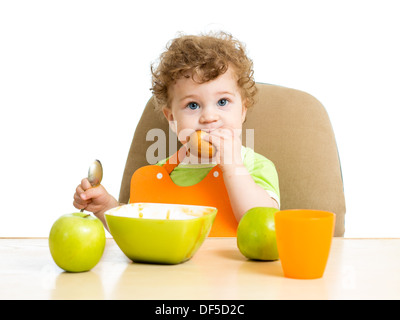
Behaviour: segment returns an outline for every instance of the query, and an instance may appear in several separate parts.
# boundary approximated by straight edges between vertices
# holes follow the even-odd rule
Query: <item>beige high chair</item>
[[[304,92],[279,86],[257,83],[258,91],[255,104],[247,113],[247,118],[243,126],[243,142],[246,146],[246,129],[254,129],[254,150],[268,158],[275,164],[279,177],[281,200],[281,209],[316,209],[330,211],[336,213],[335,237],[343,237],[345,229],[345,201],[340,161],[334,134],[328,115],[321,103],[312,96]],[[136,129],[127,159],[120,190],[119,201],[125,203],[129,202],[131,177],[136,169],[149,164],[146,159],[146,151],[155,141],[146,141],[146,134],[152,128],[161,128],[166,134],[167,150],[169,150],[169,131],[167,121],[154,111],[155,102],[153,96],[148,102]]]

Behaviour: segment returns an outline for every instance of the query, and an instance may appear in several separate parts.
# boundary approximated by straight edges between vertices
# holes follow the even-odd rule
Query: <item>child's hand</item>
[[[84,209],[97,215],[103,215],[105,211],[110,209],[119,205],[119,204],[115,198],[111,196],[101,184],[95,187],[92,187],[87,178],[86,178],[81,181],[81,183],[76,189],[74,196],[74,200],[73,204],[75,208],[80,209]]]
[[[203,139],[210,142],[215,146],[217,150],[215,157],[216,161],[220,166],[223,172],[226,172],[230,170],[234,170],[239,167],[243,167],[243,163],[241,155],[241,149],[242,143],[240,135],[240,130],[235,130],[230,128],[224,127],[211,131],[209,135]]]

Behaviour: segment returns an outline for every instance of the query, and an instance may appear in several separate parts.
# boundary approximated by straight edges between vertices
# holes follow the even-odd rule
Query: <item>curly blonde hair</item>
[[[229,66],[232,66],[237,77],[237,82],[243,102],[248,109],[254,105],[254,99],[257,90],[253,76],[253,62],[247,57],[244,45],[230,34],[223,32],[196,36],[192,35],[186,35],[180,36],[170,41],[167,46],[166,51],[161,54],[158,65],[153,64],[151,67],[152,77],[152,86],[151,90],[156,99],[158,111],[165,107],[170,108],[170,104],[171,98],[168,94],[168,88],[178,79],[186,76],[188,72],[192,74],[192,79],[196,79],[197,83],[204,83],[215,79],[219,76],[227,71]]]

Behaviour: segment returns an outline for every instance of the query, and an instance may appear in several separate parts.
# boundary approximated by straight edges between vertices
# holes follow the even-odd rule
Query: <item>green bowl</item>
[[[115,241],[124,254],[130,259],[135,262],[167,264],[176,264],[181,263],[190,259],[200,247],[209,233],[218,210],[214,207],[171,204],[149,203],[133,203],[111,209],[105,213],[106,220],[109,230]]]

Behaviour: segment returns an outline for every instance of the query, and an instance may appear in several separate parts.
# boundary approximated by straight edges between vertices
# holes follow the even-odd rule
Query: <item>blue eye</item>
[[[192,110],[195,110],[199,108],[199,105],[197,104],[198,103],[192,102],[188,104],[187,107]]]
[[[226,106],[228,104],[228,100],[226,99],[221,99],[218,101],[218,105],[221,106]]]

